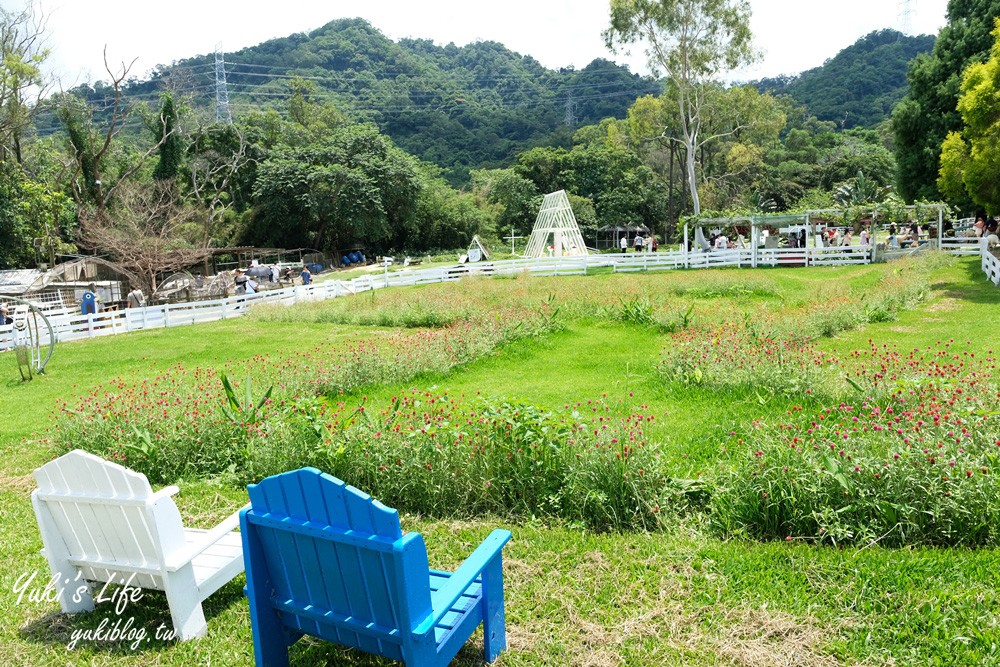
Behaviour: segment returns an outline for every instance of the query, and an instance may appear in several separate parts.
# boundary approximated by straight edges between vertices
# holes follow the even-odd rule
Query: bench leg
[[[506,647],[506,628],[503,589],[502,564],[501,554],[497,552],[496,556],[484,570],[482,575],[484,646],[484,661],[491,664]]]
[[[206,635],[207,625],[201,605],[201,600],[196,583],[192,565],[189,564],[183,568],[164,577],[164,590],[167,598],[174,629],[174,637],[181,641],[185,641]]]
[[[247,521],[245,511],[241,513],[241,534],[243,542],[246,579],[247,583],[244,590],[248,600],[254,648],[255,663],[257,667],[287,667],[289,663],[289,654],[290,638],[271,602],[271,593],[273,589],[266,566],[265,556],[256,528]]]

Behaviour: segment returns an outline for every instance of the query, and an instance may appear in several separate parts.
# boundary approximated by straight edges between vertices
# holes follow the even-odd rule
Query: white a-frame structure
[[[524,257],[532,258],[544,257],[549,246],[553,247],[553,256],[558,257],[568,255],[587,255],[588,252],[565,191],[562,190],[545,195],[531,235],[528,241]]]

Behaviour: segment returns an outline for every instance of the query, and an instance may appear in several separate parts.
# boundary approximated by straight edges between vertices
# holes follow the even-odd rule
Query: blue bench
[[[511,537],[510,531],[495,529],[453,574],[429,569],[425,544],[420,533],[402,534],[398,513],[344,482],[311,467],[273,476],[248,487],[251,504],[240,516],[256,665],[289,665],[289,649],[303,634],[400,661],[410,666],[446,666],[481,623],[484,628],[484,659],[491,663],[506,646],[501,550]]]

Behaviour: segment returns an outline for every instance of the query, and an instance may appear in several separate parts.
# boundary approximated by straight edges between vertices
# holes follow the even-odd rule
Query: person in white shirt
[[[627,235],[623,234],[620,239],[620,248],[622,253],[626,253],[628,244]]]

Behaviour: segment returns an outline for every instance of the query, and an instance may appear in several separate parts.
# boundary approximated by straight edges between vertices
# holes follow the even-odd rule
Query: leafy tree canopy
[[[993,17],[1000,16],[1000,0],[950,0],[947,12],[947,23],[940,31],[931,54],[918,56],[911,62],[907,76],[910,88],[907,96],[893,111],[892,124],[896,148],[898,192],[908,201],[916,199],[936,199],[938,195],[936,183],[939,174],[941,146],[949,132],[961,130],[962,122],[957,106],[963,71],[972,63],[986,61],[992,44]]]
[[[941,166],[937,183],[940,190],[953,199],[971,198],[974,203],[983,208],[991,215],[1000,212],[1000,179],[996,178],[1000,170],[1000,19],[997,19],[993,33],[995,40],[989,59],[984,63],[975,63],[969,66],[964,73],[958,105],[963,124],[961,131],[949,132],[942,145],[940,158]]]

